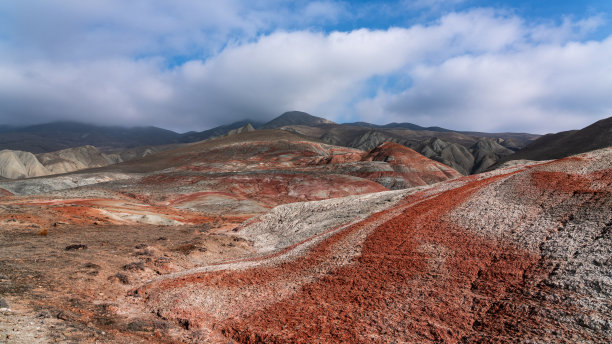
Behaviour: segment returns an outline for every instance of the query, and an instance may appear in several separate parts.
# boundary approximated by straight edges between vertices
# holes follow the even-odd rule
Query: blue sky
[[[612,114],[612,1],[480,1],[476,0],[318,1],[242,0],[211,1],[113,0],[23,0],[0,2],[0,124],[24,124],[66,120],[118,125],[154,125],[179,131],[200,130],[246,118],[266,121],[288,110],[302,110],[340,122],[365,121],[376,123],[405,122],[463,130],[549,132],[580,128]]]

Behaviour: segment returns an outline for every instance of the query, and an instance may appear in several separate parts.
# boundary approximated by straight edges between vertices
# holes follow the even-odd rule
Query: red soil
[[[260,310],[244,318],[227,321],[222,327],[223,333],[237,341],[246,343],[262,341],[267,342],[386,342],[393,339],[439,342],[456,342],[471,331],[476,320],[494,301],[503,299],[508,290],[519,288],[523,278],[523,272],[538,259],[522,251],[480,238],[440,218],[479,187],[487,182],[477,182],[415,205],[378,228],[364,243],[363,252],[357,263],[337,270],[317,282],[306,286],[293,297]]]
[[[301,201],[319,200],[323,199],[383,191],[387,191],[385,187],[375,182],[344,175],[304,173],[278,173],[271,174],[251,174],[207,177],[201,176],[202,180],[206,179],[206,186],[200,186],[208,190],[184,195],[168,195],[172,204],[179,204],[201,197],[217,195],[225,195],[238,200],[255,200],[267,207],[272,207],[280,204]],[[174,175],[159,175],[142,179],[141,184],[148,184],[176,186],[190,185],[197,182],[199,177]]]
[[[361,254],[354,263],[334,270],[312,283],[305,285],[290,297],[259,306],[241,304],[229,305],[237,315],[228,319],[219,319],[201,309],[177,308],[160,312],[165,318],[186,321],[193,327],[211,325],[224,335],[240,343],[333,342],[388,342],[396,340],[414,342],[454,342],[518,336],[525,331],[550,329],[556,326],[539,318],[527,309],[515,309],[514,305],[535,303],[524,294],[527,275],[532,281],[538,273],[535,268],[539,258],[512,246],[480,237],[446,220],[445,215],[483,186],[496,180],[502,176],[474,182],[427,199],[425,192],[410,196],[401,207],[405,209],[401,214],[382,224],[363,243]],[[139,292],[155,298],[156,293],[186,287],[191,291],[209,287],[230,290],[264,286],[271,282],[290,280],[334,257],[336,245],[341,245],[348,235],[386,215],[390,209],[338,233],[315,247],[305,256],[270,267],[253,268],[241,271],[221,271],[189,275],[181,278],[165,281],[143,288]],[[274,290],[269,290],[270,298],[274,299]]]
[[[591,188],[591,184],[594,179],[593,176],[585,175],[570,174],[562,172],[534,171],[531,174],[532,185],[543,190],[553,190],[557,192],[570,193],[578,193],[582,192],[587,193],[591,193],[595,191]],[[601,179],[602,175],[599,175],[595,178]]]
[[[448,166],[432,160],[405,146],[391,142],[386,142],[371,150],[363,159],[365,161],[385,161],[394,164],[399,164],[412,167],[419,169],[429,165],[434,165],[449,172],[451,177],[461,177],[460,174]]]
[[[0,196],[12,196],[15,195],[11,192],[5,189],[1,188],[0,189]]]

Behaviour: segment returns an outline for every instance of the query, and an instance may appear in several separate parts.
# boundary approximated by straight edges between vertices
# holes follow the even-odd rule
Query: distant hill
[[[244,127],[250,125],[255,129],[262,127],[263,123],[254,120],[246,119],[226,125],[219,126],[205,131],[199,132],[194,131],[185,133],[180,136],[180,142],[186,143],[202,141],[208,139],[225,135],[231,131],[239,129]]]
[[[435,127],[424,127],[411,123],[397,123],[393,122],[388,124],[382,125],[378,125],[365,122],[353,122],[351,123],[343,123],[343,125],[350,126],[355,126],[372,128],[395,129],[406,129],[418,131],[424,131],[447,132],[452,132],[452,130],[434,126]]]
[[[27,151],[35,154],[53,152],[65,149],[84,146],[94,146],[104,152],[108,152],[146,146],[156,146],[195,142],[224,135],[231,131],[244,127],[249,124],[256,128],[260,127],[261,123],[249,120],[245,120],[199,132],[189,132],[181,134],[168,130],[155,127],[135,127],[131,128],[115,126],[100,126],[74,122],[58,122],[22,127],[0,126],[0,149]]]
[[[380,125],[363,122],[340,124],[300,111],[288,111],[266,123],[262,123],[247,119],[198,132],[193,131],[182,134],[172,131],[154,127],[139,127],[133,128],[101,126],[70,122],[60,122],[22,127],[0,126],[0,149],[7,149],[31,152],[36,154],[54,152],[75,147],[94,146],[112,160],[116,162],[136,159],[156,152],[183,144],[197,142],[240,132],[265,129],[281,129],[330,144],[366,150],[370,150],[385,142],[394,142],[409,147],[430,158],[451,166],[463,174],[477,173],[495,164],[504,157],[524,147],[539,135],[516,133],[498,133],[460,132],[438,127],[424,127],[411,123],[392,123]],[[58,170],[74,168],[82,164],[61,162],[63,167],[56,166]]]
[[[291,111],[284,113],[278,117],[266,123],[262,127],[262,129],[275,129],[291,125],[301,125],[314,126],[322,124],[335,124],[335,123],[326,119],[319,117],[314,116],[304,112],[296,111]]]
[[[580,130],[567,131],[554,134],[549,134],[542,136],[514,154],[506,157],[500,163],[507,161],[520,159],[531,160],[546,160],[562,158],[572,155],[612,146],[612,117],[608,117]]]
[[[128,148],[147,145],[160,145],[180,142],[181,135],[169,130],[152,127],[141,127],[129,128],[114,126],[100,126],[71,122],[57,122],[53,123],[23,127],[5,128],[4,132],[0,132],[0,148],[25,151],[33,153],[43,153],[87,145],[95,146],[102,150],[106,150],[114,148]]]

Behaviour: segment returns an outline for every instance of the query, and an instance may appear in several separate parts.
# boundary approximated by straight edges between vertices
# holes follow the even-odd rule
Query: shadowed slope
[[[530,160],[545,160],[556,159],[593,150],[612,146],[612,117],[608,117],[580,130],[569,131],[545,135],[539,138],[513,155],[507,157],[499,162],[501,163],[511,160],[523,159]]]

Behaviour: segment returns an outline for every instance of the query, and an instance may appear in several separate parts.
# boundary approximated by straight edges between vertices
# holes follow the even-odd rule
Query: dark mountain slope
[[[275,129],[291,125],[300,125],[315,126],[321,124],[333,124],[334,122],[328,120],[323,118],[314,116],[304,112],[296,111],[291,111],[284,113],[278,117],[270,121],[263,125],[262,129]]]
[[[395,129],[401,128],[402,129],[407,129],[417,131],[424,131],[447,132],[451,132],[452,130],[447,129],[439,127],[424,127],[411,123],[402,122],[404,123],[398,123],[394,122],[383,125],[372,124],[365,122],[353,122],[351,123],[344,123],[341,125],[350,126],[356,126],[372,128]]]
[[[520,159],[533,160],[546,160],[562,158],[572,155],[612,146],[612,117],[608,117],[580,130],[568,131],[552,134],[545,135],[537,139],[527,146],[514,154],[506,157],[501,162]]]
[[[263,125],[255,121],[245,120],[199,132],[190,132],[182,134],[154,127],[127,128],[98,126],[71,122],[61,122],[25,127],[0,126],[0,149],[9,149],[26,151],[36,153],[43,153],[87,145],[95,146],[105,153],[119,153],[139,147],[145,147],[144,154],[147,148],[163,145],[169,147],[173,145],[202,141],[245,130],[262,129],[282,129],[333,145],[369,150],[385,142],[395,142],[411,148],[428,157],[451,166],[464,174],[480,172],[512,152],[502,147],[515,151],[523,147],[537,135],[506,133],[499,134],[481,133],[477,136],[436,127],[425,128],[411,123],[392,123],[384,125],[378,125],[361,122],[349,124],[340,124],[299,111],[286,112]],[[483,145],[482,137],[489,138],[489,144]]]
[[[246,119],[241,121],[235,122],[231,124],[219,126],[211,129],[199,132],[194,131],[185,133],[180,136],[180,141],[185,143],[201,141],[215,137],[223,136],[229,132],[246,126],[250,124],[255,129],[262,127],[262,123],[248,119]]]
[[[202,132],[190,132],[181,134],[168,130],[155,127],[135,127],[131,128],[115,126],[101,126],[72,122],[58,122],[22,127],[14,127],[4,126],[0,127],[0,149],[21,150],[37,154],[57,151],[64,149],[89,145],[94,146],[103,151],[108,152],[146,146],[156,146],[195,142],[224,135],[233,130],[241,128],[249,124],[256,128],[262,126],[257,121],[244,120],[238,122],[213,128]]]
[[[102,126],[71,122],[56,122],[54,123],[12,128],[0,134],[0,148],[28,151],[34,153],[45,153],[75,147],[87,145],[95,146],[102,150],[117,148],[128,148],[146,145],[159,145],[179,142],[180,135],[172,131],[153,127],[137,127],[133,128]]]

